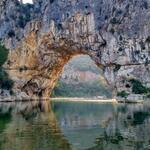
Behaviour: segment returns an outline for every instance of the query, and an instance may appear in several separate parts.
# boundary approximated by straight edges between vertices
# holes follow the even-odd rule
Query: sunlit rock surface
[[[131,78],[135,78],[141,81],[144,85],[149,86],[150,84],[150,17],[150,1],[148,0],[140,1],[142,0],[97,0],[93,1],[81,0],[33,0],[34,4],[23,5],[16,0],[2,0],[0,3],[0,37],[3,41],[6,47],[10,49],[10,51],[8,60],[4,66],[11,78],[15,82],[14,91],[16,96],[22,98],[22,96],[28,98],[48,98],[65,64],[74,56],[80,54],[88,54],[103,71],[104,76],[112,88],[118,90],[116,91],[126,90],[127,81]],[[128,90],[130,93],[130,87]]]

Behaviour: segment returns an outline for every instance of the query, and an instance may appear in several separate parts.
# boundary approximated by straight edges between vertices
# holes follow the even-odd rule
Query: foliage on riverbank
[[[105,87],[102,83],[101,85],[100,81],[87,82],[75,84],[68,84],[64,82],[60,81],[59,80],[57,85],[54,89],[52,95],[52,97],[88,97],[101,96],[105,96],[109,98],[113,95],[111,95],[111,90],[107,87]]]
[[[135,94],[143,94],[147,97],[150,98],[150,88],[147,87],[143,85],[140,81],[135,79],[131,79],[130,81],[132,84],[132,92]]]
[[[0,89],[7,90],[11,91],[11,90],[13,86],[13,81],[10,79],[9,78],[8,74],[6,72],[3,68],[2,66],[6,61],[8,56],[9,50],[5,48],[5,47],[0,41]]]
[[[132,93],[135,94],[140,94],[144,95],[148,98],[150,98],[150,88],[147,87],[142,84],[139,80],[135,79],[132,79],[128,81],[131,83],[132,89]],[[130,94],[129,93],[125,91],[120,91],[122,92],[118,92],[117,95],[117,96],[125,98],[128,98],[126,97]]]
[[[129,94],[125,91],[120,91],[122,92],[118,92],[117,95],[117,96],[125,98],[127,98],[127,97]]]
[[[0,89],[9,90],[11,90],[13,86],[13,81],[10,79],[9,78],[7,73],[1,68],[0,69]]]
[[[5,47],[0,41],[0,67],[2,67],[2,66],[5,62],[6,61],[8,56],[9,50],[5,48]]]

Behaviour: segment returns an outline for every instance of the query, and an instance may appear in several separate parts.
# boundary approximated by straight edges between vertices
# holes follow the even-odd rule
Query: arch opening
[[[51,97],[73,97],[96,98],[103,98],[101,99],[111,98],[112,96],[112,91],[103,75],[102,70],[103,69],[100,69],[90,57],[89,55],[85,54],[80,54],[73,56],[64,66],[60,76],[52,92]]]

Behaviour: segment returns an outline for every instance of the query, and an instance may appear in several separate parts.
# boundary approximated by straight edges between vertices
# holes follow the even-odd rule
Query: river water
[[[150,104],[112,104],[71,102],[30,102],[28,103],[0,103],[0,150],[150,150]]]

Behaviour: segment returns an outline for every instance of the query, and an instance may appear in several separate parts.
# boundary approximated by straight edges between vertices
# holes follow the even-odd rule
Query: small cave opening
[[[105,79],[102,74],[102,71],[88,55],[78,55],[76,56],[75,56],[70,60],[66,63],[61,74],[60,78],[59,78],[55,87],[53,90],[51,97],[53,98],[57,97],[61,97],[82,98],[80,97],[87,98],[96,98],[105,99],[110,98],[112,97],[112,93],[111,89],[108,85]]]

